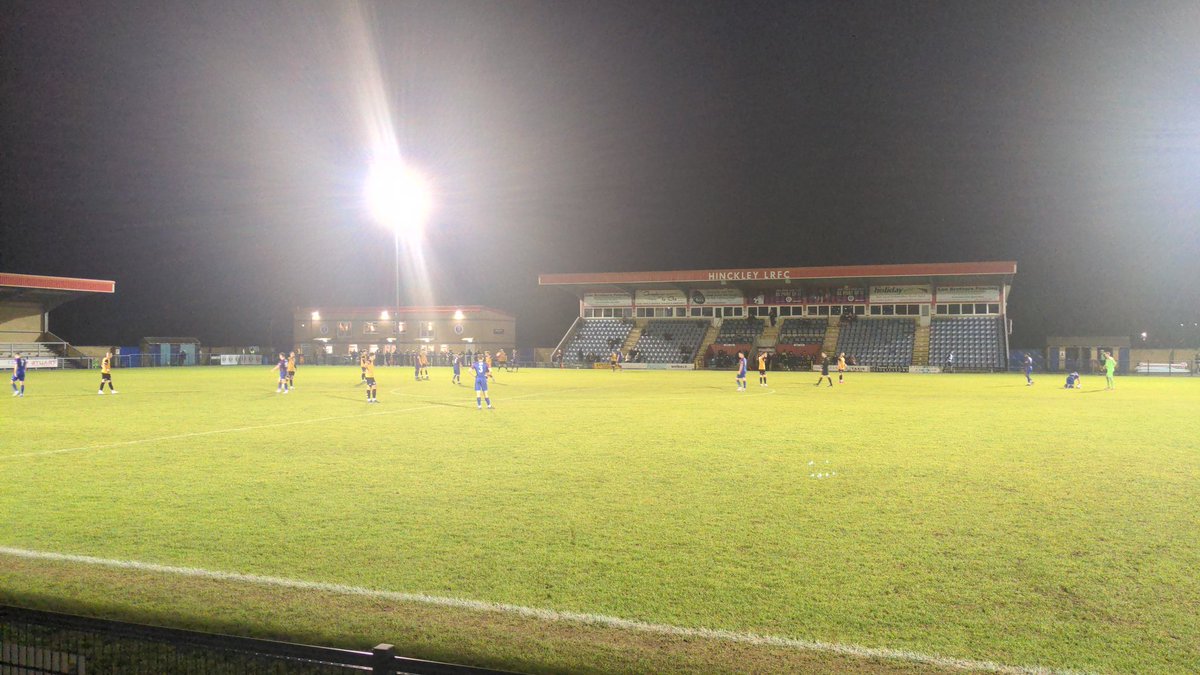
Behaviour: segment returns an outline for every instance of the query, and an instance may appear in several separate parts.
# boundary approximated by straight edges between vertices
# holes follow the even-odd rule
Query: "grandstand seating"
[[[621,348],[634,326],[632,321],[625,319],[583,319],[579,328],[563,348],[563,357],[565,362],[588,362],[596,360],[606,360],[613,350]],[[583,355],[582,361],[579,354]]]
[[[762,320],[752,318],[746,318],[738,319],[730,318],[723,321],[715,341],[719,344],[730,344],[753,343],[763,333],[764,327]]]
[[[861,319],[842,325],[838,339],[837,352],[843,352],[857,364],[878,367],[906,367],[911,365],[915,339],[916,323],[911,319]]]
[[[790,318],[783,321],[781,325],[778,341],[779,344],[820,344],[824,342],[828,321],[823,318],[812,319],[804,318]]]
[[[693,361],[709,324],[703,320],[656,320],[649,322],[643,330],[636,345],[636,361],[650,363],[687,363]]]
[[[0,344],[0,355],[7,357],[19,352],[26,358],[55,357],[61,356],[62,345],[56,344],[33,342],[15,342],[11,343],[5,342]]]
[[[934,318],[931,323],[930,342],[930,365],[947,366],[949,354],[954,353],[954,370],[992,371],[1005,369],[1006,362],[1001,319],[997,317]]]

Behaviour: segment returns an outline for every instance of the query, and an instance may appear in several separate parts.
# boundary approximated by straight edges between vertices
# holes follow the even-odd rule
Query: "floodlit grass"
[[[451,386],[448,369],[433,369],[433,381],[413,382],[410,368],[379,369],[381,405],[367,406],[356,368],[301,368],[295,393],[278,396],[268,367],[117,370],[118,395],[96,396],[96,372],[31,372],[25,399],[0,399],[0,546],[271,576],[459,598],[1011,664],[1113,672],[1196,672],[1200,657],[1200,379],[1119,378],[1117,392],[1104,392],[1102,378],[1085,378],[1083,392],[1062,390],[1059,376],[1043,375],[1029,388],[1020,375],[940,376],[849,374],[847,385],[816,388],[813,374],[772,373],[770,386],[735,394],[732,372],[501,371],[492,389],[497,411],[476,411],[470,388]],[[663,636],[469,610],[401,603],[0,555],[0,600],[137,619],[367,647],[386,640],[407,654],[537,671],[768,670],[912,671],[911,664]]]

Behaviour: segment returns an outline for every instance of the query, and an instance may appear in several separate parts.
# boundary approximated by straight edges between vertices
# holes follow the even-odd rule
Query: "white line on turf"
[[[693,639],[702,639],[837,654],[867,659],[899,660],[950,669],[981,671],[1019,675],[1072,675],[1082,672],[1041,666],[1014,666],[993,662],[927,654],[906,650],[805,640],[779,636],[646,622],[599,614],[584,613],[423,594],[381,590],[349,585],[175,566],[140,561],[112,559],[0,546],[0,554],[23,559],[63,562],[180,576],[366,597],[401,602],[514,615],[545,621],[595,625],[621,630]]]
[[[114,448],[230,433],[234,433],[298,425],[319,423],[364,417],[405,413],[444,407],[440,405],[422,405],[408,408],[392,409],[346,415],[324,417],[213,430],[177,434],[125,441],[9,455],[0,455],[0,461]],[[513,400],[574,390],[573,389],[543,391],[512,397],[504,400]]]

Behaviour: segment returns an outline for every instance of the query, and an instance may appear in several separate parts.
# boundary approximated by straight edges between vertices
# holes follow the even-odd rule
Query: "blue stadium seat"
[[[912,319],[880,319],[873,318],[858,320],[841,325],[837,349],[839,353],[843,352],[857,364],[877,367],[898,368],[905,368],[911,365],[916,328],[916,322]]]
[[[964,317],[960,318],[936,317],[931,321],[930,344],[930,365],[945,367],[949,365],[949,354],[954,353],[953,370],[970,371],[988,371],[1003,370],[1006,364],[1002,318],[998,317]]]
[[[583,319],[579,328],[563,348],[563,358],[565,362],[572,363],[589,362],[595,360],[607,360],[612,350],[621,348],[633,327],[633,322],[627,319]],[[578,356],[583,355],[582,361]]]

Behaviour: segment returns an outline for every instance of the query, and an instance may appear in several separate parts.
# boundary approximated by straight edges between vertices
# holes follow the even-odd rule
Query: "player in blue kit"
[[[486,402],[488,410],[493,409],[488,394],[488,378],[490,369],[488,365],[485,361],[484,355],[477,355],[476,362],[473,367],[476,375],[475,380],[475,390],[477,401],[477,408],[482,409],[481,397]]]
[[[746,383],[747,373],[747,359],[744,353],[739,351],[738,354],[738,373],[736,377],[737,391],[741,392],[746,390],[747,382]]]
[[[461,360],[462,356],[458,353],[453,354],[453,359],[452,363],[453,371],[452,383],[455,384],[461,385]]]
[[[1081,382],[1080,375],[1076,372],[1073,371],[1067,376],[1064,388],[1071,389],[1081,390]]]
[[[27,362],[20,352],[16,352],[14,356],[13,374],[11,379],[13,392],[13,396],[23,397]]]
[[[1026,353],[1023,360],[1024,368],[1024,373],[1027,380],[1027,386],[1030,386],[1034,383],[1031,376],[1033,371],[1034,363],[1032,356],[1030,354]]]
[[[286,355],[281,352],[279,355],[279,360],[277,366],[279,378],[277,393],[287,394],[289,392],[288,375],[287,369],[288,367],[288,359]]]

